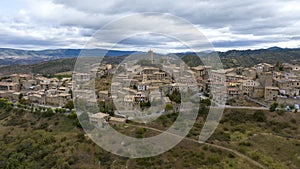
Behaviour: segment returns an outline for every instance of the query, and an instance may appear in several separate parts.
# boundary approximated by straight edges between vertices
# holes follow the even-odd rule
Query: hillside
[[[65,58],[63,59],[59,59],[47,61],[42,62],[29,65],[21,65],[5,66],[0,68],[0,76],[2,73],[2,76],[9,75],[15,73],[24,73],[35,74],[52,75],[58,73],[72,71],[74,70],[74,66],[76,63],[76,59],[78,58]],[[106,57],[105,56],[102,62],[105,63],[119,64],[126,56],[110,57]]]
[[[293,112],[281,114],[251,110],[226,110],[219,126],[207,143],[201,144],[197,143],[198,136],[205,119],[207,110],[202,109],[197,121],[187,138],[175,147],[168,151],[156,157],[137,159],[130,159],[114,155],[104,150],[96,145],[88,138],[84,136],[84,131],[80,128],[75,115],[55,114],[48,110],[44,111],[40,109],[25,110],[21,108],[14,108],[4,100],[0,100],[0,168],[14,169],[23,168],[41,169],[54,168],[118,168],[122,169],[129,168],[147,168],[151,169],[160,168],[186,168],[190,169],[209,168],[242,168],[249,169],[262,167],[283,169],[288,168],[299,168],[300,162],[297,154],[300,150],[299,131],[298,122],[300,121],[299,114]],[[176,118],[176,113],[162,116],[150,125],[146,126],[139,124],[132,123],[120,124],[110,124],[117,130],[127,135],[134,137],[150,137],[158,134],[168,128]]]
[[[300,63],[300,49],[285,49],[274,47],[269,49],[249,50],[232,50],[225,52],[217,52],[224,66],[224,68],[237,67],[241,66],[248,67],[252,66],[256,64],[264,62],[274,64],[278,61],[282,63],[286,62],[289,63]],[[7,75],[14,73],[23,73],[44,74],[49,75],[62,72],[68,71],[72,71],[76,62],[76,58],[64,58],[62,59],[58,59],[47,61],[43,61],[39,60],[38,63],[30,64],[28,65],[29,61],[25,65],[14,60],[12,66],[2,66],[0,70],[0,74]],[[201,65],[202,61],[193,53],[179,53],[175,54],[182,58],[182,60],[190,66],[194,66]],[[118,56],[117,54],[124,54],[123,52],[111,51],[111,56],[106,56],[103,60],[103,62],[108,63],[118,64],[128,55],[122,55]],[[205,60],[216,53],[204,53],[197,53]],[[72,51],[65,50],[65,57],[72,56],[72,53],[76,55],[76,50]],[[53,55],[53,51],[51,52],[47,53],[50,55]],[[128,54],[131,52],[127,50]],[[56,49],[55,52],[59,52]],[[36,62],[33,59],[32,62]],[[0,66],[1,64],[1,59],[0,60]],[[91,54],[93,53],[91,49]],[[0,56],[1,57],[1,51]]]
[[[79,56],[82,51],[81,49],[64,49],[42,50],[22,50],[18,49],[0,48],[0,66],[19,65],[27,65],[41,62],[46,61],[59,59],[64,58],[74,58]],[[83,51],[91,56],[97,55],[96,56],[102,55],[109,56],[113,57],[118,56],[128,55],[133,53],[136,51],[129,51],[109,50],[109,51],[102,49],[84,49]]]
[[[299,62],[300,60],[300,49],[284,49],[276,47],[272,47],[272,48],[265,49],[251,50],[232,50],[225,52],[217,52],[224,66],[224,68],[235,67],[243,66],[245,67],[249,67],[259,63],[265,62],[267,63],[274,64],[278,61],[282,63],[284,62],[288,63],[295,62]],[[197,58],[195,54],[187,54],[181,57],[189,66],[196,66],[202,63],[199,58]],[[212,55],[215,55],[215,53],[210,53],[206,54],[200,53],[200,57],[206,58]]]
[[[226,52],[217,52],[226,68],[229,67],[246,66],[251,66],[255,64],[263,62],[274,63],[278,61],[284,62],[299,61],[300,57],[300,49],[292,49],[286,48],[272,47],[267,49],[247,50],[230,50]],[[81,51],[80,49],[65,49],[43,50],[36,51],[32,50],[22,50],[16,49],[0,48],[0,66],[19,65],[26,65],[38,63],[45,61],[61,59],[62,58],[73,58],[78,57]],[[101,49],[84,49],[85,55],[94,56],[104,55],[112,57],[124,56],[132,54],[137,51],[124,51],[112,50],[108,51]],[[200,63],[194,59],[195,53],[189,52],[183,53],[173,53],[180,57],[190,65],[196,65]],[[212,55],[216,53],[210,52],[198,52],[197,54],[204,58]]]
[[[282,63],[284,62],[289,63],[294,62],[298,62],[300,59],[300,49],[285,49],[274,47],[268,49],[250,50],[244,50],[242,51],[234,50],[226,52],[220,52],[218,53],[222,61],[226,67],[246,66],[244,67],[252,66],[256,64],[264,62],[274,64],[278,61]]]
[[[65,58],[67,59],[62,59],[47,61],[35,64],[27,65],[18,65],[1,67],[0,69],[0,73],[4,76],[5,75],[9,75],[15,73],[20,73],[39,74],[50,75],[62,72],[71,71],[73,71],[75,63],[76,63],[76,58]]]

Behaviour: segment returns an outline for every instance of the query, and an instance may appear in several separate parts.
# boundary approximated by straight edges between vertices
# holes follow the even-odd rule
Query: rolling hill
[[[24,50],[16,49],[4,48],[0,48],[0,66],[21,65],[27,65],[41,62],[46,61],[59,59],[66,58],[74,58],[79,56],[82,50],[85,55],[96,56],[102,55],[109,56],[114,56],[112,57],[127,55],[128,55],[133,53],[137,51],[131,51],[109,50],[109,51],[102,49],[84,49],[86,50],[76,49],[64,49],[42,50]]]
[[[218,54],[224,66],[224,68],[235,67],[243,66],[244,67],[249,67],[259,63],[265,62],[267,63],[274,64],[279,61],[279,62],[284,63],[284,62],[289,63],[298,63],[300,60],[300,49],[289,49],[285,48],[285,49],[277,47],[274,47],[266,49],[250,50],[232,50],[225,52],[214,52],[205,54],[203,53],[196,53],[199,55],[204,58],[209,58],[210,56]],[[182,60],[186,62],[189,66],[194,66],[201,65],[202,63],[200,59],[195,55],[197,54],[187,54],[183,56],[182,55]]]
[[[76,57],[80,54],[80,49],[67,49],[53,50],[33,51],[29,51],[10,49],[0,49],[0,74],[7,75],[14,73],[51,74],[68,71],[72,71],[76,62]],[[223,64],[224,68],[237,67],[241,66],[248,67],[264,62],[274,64],[277,62],[285,63],[300,63],[300,49],[286,49],[275,47],[266,49],[250,50],[232,50],[225,52],[209,52],[211,53],[200,52],[196,54],[191,52],[183,53],[176,53],[176,55],[182,59],[187,65],[192,66],[202,65],[202,62],[198,56],[205,59],[218,54]],[[134,53],[134,51],[109,51],[104,59],[105,62],[109,63],[118,64],[128,55]],[[103,50],[95,50],[91,49],[86,51],[85,55],[96,56],[96,54],[103,53]],[[14,55],[18,55],[17,58],[12,57]]]

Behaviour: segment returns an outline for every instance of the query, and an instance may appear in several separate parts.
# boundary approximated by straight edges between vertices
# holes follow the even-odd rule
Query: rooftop
[[[279,88],[278,87],[270,86],[266,86],[265,89],[274,90],[279,90]]]
[[[104,118],[109,116],[109,114],[105,114],[105,113],[100,112],[95,114],[94,114],[89,117],[92,118]]]

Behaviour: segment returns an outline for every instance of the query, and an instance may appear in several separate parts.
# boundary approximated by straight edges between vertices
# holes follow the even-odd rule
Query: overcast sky
[[[157,0],[41,0],[10,0],[8,1],[0,1],[0,47],[31,49],[79,48],[84,48],[86,43],[95,32],[105,25],[122,17],[137,13],[154,12],[171,14],[185,19],[192,24],[207,37],[216,50],[224,51],[232,49],[249,49],[266,48],[274,46],[293,48],[300,47],[300,1],[283,0],[247,0],[243,1],[229,0]],[[149,48],[164,50],[170,52],[187,50],[178,43],[178,41],[159,35],[151,34],[151,29],[163,29],[167,31],[171,28],[179,34],[186,36],[193,37],[194,32],[185,27],[183,23],[174,21],[169,18],[152,19],[142,14],[133,20],[119,24],[117,29],[125,32],[134,29],[144,29],[139,27],[135,28],[135,23],[146,24],[149,34],[144,34],[122,40],[115,48],[125,50],[145,50]],[[107,34],[102,39],[101,43],[103,47],[111,42],[107,41],[112,34]],[[188,38],[195,43],[192,38]]]

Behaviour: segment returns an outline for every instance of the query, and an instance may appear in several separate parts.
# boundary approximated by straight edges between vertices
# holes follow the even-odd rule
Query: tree
[[[111,101],[106,101],[105,104],[105,113],[107,113],[113,115],[114,114],[114,110],[116,109],[114,105],[113,101],[109,100]]]
[[[21,92],[18,97],[19,101],[23,98],[23,94]]]
[[[284,68],[281,64],[279,67],[279,71],[283,71],[284,69]]]
[[[72,100],[71,100],[67,102],[64,107],[70,109],[70,110],[74,109],[74,104]]]
[[[173,105],[171,104],[166,104],[165,109],[167,111],[173,110]]]
[[[78,133],[77,136],[77,141],[79,142],[83,142],[85,139],[85,137],[83,133]]]
[[[51,108],[49,108],[43,113],[43,117],[50,117],[54,115],[55,114]]]
[[[105,102],[104,101],[100,101],[98,104],[100,109],[100,112],[105,112]]]
[[[279,103],[275,102],[271,104],[269,110],[271,111],[269,112],[274,112],[278,106],[278,104]]]
[[[207,106],[211,106],[211,100],[209,99],[201,99],[200,103],[202,103],[206,105]]]
[[[73,92],[71,88],[68,92],[70,95],[71,93],[71,98],[73,98]]]
[[[286,106],[283,104],[284,103],[280,104],[280,108],[282,108],[282,109]]]
[[[253,115],[253,119],[258,122],[265,122],[267,118],[266,119],[265,113],[261,110],[256,111]]]
[[[137,87],[134,83],[133,88],[133,89],[137,90]]]
[[[136,137],[139,138],[143,138],[146,131],[146,129],[144,128],[139,128],[141,127],[137,128],[136,133]]]
[[[277,60],[276,64],[275,65],[276,68],[279,68],[280,64],[281,66],[280,61]]]
[[[89,121],[89,117],[88,113],[84,112],[80,115],[78,116],[80,117],[78,117],[80,121]]]
[[[22,97],[19,101],[20,104],[22,105],[26,105],[27,103],[27,101],[23,98]]]
[[[142,108],[146,108],[151,107],[151,103],[148,101],[146,102],[140,102],[140,107]]]
[[[57,113],[65,113],[66,111],[66,109],[64,108],[56,108],[54,111]]]
[[[2,98],[0,98],[0,108],[2,108],[7,112],[11,111],[13,108],[13,104],[6,99]]]
[[[181,103],[181,92],[180,94],[179,90],[175,89],[172,93],[173,94],[169,94],[166,96],[168,96],[170,100],[176,103]]]
[[[77,119],[77,115],[76,112],[73,112],[69,114],[66,116],[70,119]]]
[[[204,118],[202,119],[206,119],[206,118],[209,112],[209,108],[205,105],[207,104],[201,103],[200,104],[198,112],[198,117],[197,118],[201,117],[200,116]]]

